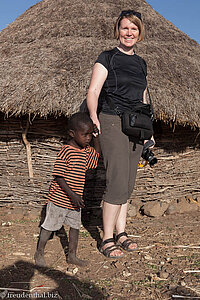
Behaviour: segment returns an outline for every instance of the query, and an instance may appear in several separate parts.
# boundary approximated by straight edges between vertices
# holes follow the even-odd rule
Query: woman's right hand
[[[101,133],[100,124],[99,120],[97,116],[90,116],[90,117],[95,125],[96,125],[98,130],[99,130],[99,135]]]

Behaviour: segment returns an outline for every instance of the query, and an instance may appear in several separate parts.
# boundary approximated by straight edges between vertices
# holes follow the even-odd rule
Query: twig
[[[149,230],[151,228],[149,227],[148,227],[143,231],[140,233],[142,234]]]
[[[72,283],[72,284],[77,292],[81,299],[85,298],[86,299],[92,299],[92,297],[88,295],[83,293],[82,291],[78,289],[74,283]]]
[[[6,287],[4,288],[0,288],[0,290],[4,290],[13,291],[21,291],[30,292],[30,290],[25,289],[11,288]]]
[[[169,247],[176,248],[185,248],[196,249],[200,249],[200,246],[190,245],[174,245],[176,246],[171,246]]]
[[[159,157],[159,160],[171,160],[181,158],[179,157],[184,156],[190,154],[194,152],[194,150],[184,153],[174,156],[164,157]]]
[[[98,273],[101,268],[108,262],[106,261],[97,269],[96,273]]]
[[[158,235],[164,231],[162,230],[160,231],[154,235],[154,237]]]
[[[200,299],[200,297],[196,297],[190,296],[192,297],[188,296],[174,295],[172,295],[172,298],[187,299]]]
[[[198,295],[200,295],[200,292],[196,289],[186,285],[185,287],[196,293]]]
[[[187,271],[182,271],[185,273],[200,273],[200,270],[185,270]]]
[[[146,249],[150,249],[157,246],[157,247],[168,248],[183,248],[196,249],[200,249],[200,246],[190,245],[181,245],[169,246],[158,243],[152,245],[150,245],[146,247],[138,248],[141,250]]]
[[[149,193],[154,194],[161,193],[168,189],[173,188],[171,187],[165,187],[165,188],[154,191],[149,192]]]
[[[38,286],[37,286],[33,288],[28,290],[28,289],[13,288],[6,287],[4,288],[0,288],[0,290],[16,291],[17,291],[32,292],[33,290],[41,288],[39,289],[43,288],[42,289],[48,288],[52,288],[53,287]]]

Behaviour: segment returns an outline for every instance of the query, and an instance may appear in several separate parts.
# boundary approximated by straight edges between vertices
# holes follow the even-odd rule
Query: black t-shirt
[[[101,107],[101,112],[109,114],[115,114],[115,112],[110,108],[105,99],[107,94],[112,98],[115,105],[118,109],[120,111],[130,110],[134,106],[136,102],[143,101],[143,93],[146,88],[147,84],[146,78],[147,72],[146,62],[142,58],[135,54],[133,55],[128,55],[122,52],[116,48],[108,51],[102,52],[99,56],[96,62],[101,63],[108,71],[108,75],[104,83],[100,97]]]

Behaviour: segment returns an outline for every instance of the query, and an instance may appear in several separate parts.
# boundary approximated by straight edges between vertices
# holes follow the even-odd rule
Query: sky
[[[146,0],[146,2],[150,4],[153,8],[155,10],[172,23],[178,28],[185,33],[191,38],[200,43],[200,0]],[[12,22],[26,10],[33,5],[41,1],[39,0],[0,0],[0,31],[8,25],[8,24]]]
[[[172,23],[178,28],[185,33],[191,38],[200,43],[200,0],[146,0],[147,3],[151,5],[153,9],[163,16],[166,19]]]

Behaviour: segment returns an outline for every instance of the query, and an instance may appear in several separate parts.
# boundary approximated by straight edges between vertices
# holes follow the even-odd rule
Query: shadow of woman
[[[88,281],[81,281],[74,277],[66,274],[58,270],[52,268],[42,267],[38,267],[31,263],[23,260],[20,260],[15,263],[5,268],[0,270],[0,299],[26,299],[24,298],[32,299],[42,298],[51,299],[61,299],[70,300],[91,299],[100,300],[107,299],[107,296],[97,287],[92,283]],[[41,275],[45,276],[44,282],[40,281],[38,285],[34,287],[30,286],[30,281],[34,279],[33,282],[37,282]],[[50,287],[53,279],[55,287]],[[33,277],[39,275],[37,279]],[[51,283],[48,283],[48,279],[51,282]],[[48,289],[44,287],[48,287]]]

